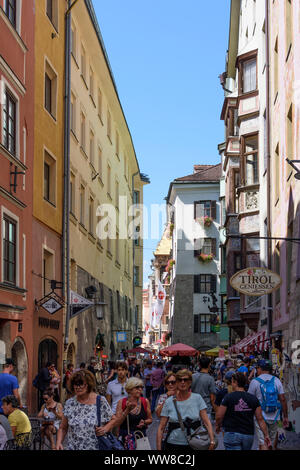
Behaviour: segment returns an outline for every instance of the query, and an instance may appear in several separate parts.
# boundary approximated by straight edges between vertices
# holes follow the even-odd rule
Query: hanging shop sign
[[[51,315],[53,315],[57,312],[64,307],[65,303],[64,300],[53,291],[51,293],[47,295],[43,298],[38,301],[36,301],[36,306],[41,307],[45,310]]]
[[[116,335],[117,339],[117,343],[127,342],[127,336],[126,332],[117,332]]]
[[[252,296],[261,296],[266,294],[270,294],[279,288],[282,282],[281,277],[276,273],[266,268],[258,267],[253,268],[247,268],[236,273],[231,277],[230,281],[230,285],[237,291],[245,295]]]
[[[73,317],[94,306],[95,304],[94,302],[82,296],[71,290],[70,293],[70,316]]]

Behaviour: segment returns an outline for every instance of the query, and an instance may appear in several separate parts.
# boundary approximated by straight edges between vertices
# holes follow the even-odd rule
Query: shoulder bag
[[[210,446],[210,438],[207,429],[203,426],[201,426],[192,433],[188,433],[185,427],[180,413],[177,405],[177,401],[174,396],[173,401],[177,414],[180,426],[180,427],[186,438],[189,446],[194,450],[208,450]],[[218,445],[218,440],[215,434],[214,439],[215,445],[214,449],[216,449]]]
[[[102,436],[97,436],[98,442],[98,450],[109,451],[115,450],[119,451],[124,450],[124,448],[119,440],[110,432],[109,432]],[[101,395],[100,397],[98,394],[96,403],[97,407],[97,419],[98,425],[100,428],[101,424]]]

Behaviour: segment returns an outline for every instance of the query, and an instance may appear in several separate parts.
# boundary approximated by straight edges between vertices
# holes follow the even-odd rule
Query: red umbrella
[[[137,347],[127,351],[129,353],[148,353],[148,354],[152,352],[150,351],[149,351],[141,347]]]
[[[170,346],[159,351],[162,356],[167,356],[171,357],[176,356],[195,356],[199,353],[198,352],[197,350],[187,345],[180,343],[178,343]]]

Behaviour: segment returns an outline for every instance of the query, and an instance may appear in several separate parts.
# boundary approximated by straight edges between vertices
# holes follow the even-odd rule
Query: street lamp
[[[96,313],[96,318],[99,320],[103,320],[104,318],[105,305],[108,305],[104,302],[99,301],[95,301]]]

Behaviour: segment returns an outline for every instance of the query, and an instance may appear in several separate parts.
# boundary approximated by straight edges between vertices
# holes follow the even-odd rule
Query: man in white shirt
[[[117,378],[114,380],[109,382],[106,393],[106,398],[113,411],[114,415],[116,412],[118,401],[128,396],[127,392],[126,392],[125,388],[127,381],[128,367],[125,362],[117,362]]]
[[[274,449],[277,447],[278,433],[278,422],[280,419],[280,408],[279,408],[273,412],[266,412],[263,408],[263,399],[260,382],[256,378],[251,381],[248,391],[248,393],[255,395],[262,405],[262,414],[268,428],[270,438]],[[268,360],[260,360],[258,363],[257,372],[258,378],[266,382],[274,379],[274,386],[277,391],[278,401],[281,406],[283,417],[283,427],[289,427],[287,404],[282,384],[278,378],[270,374],[272,367]],[[255,419],[256,432],[258,436],[260,450],[268,450],[264,442],[264,437]]]

